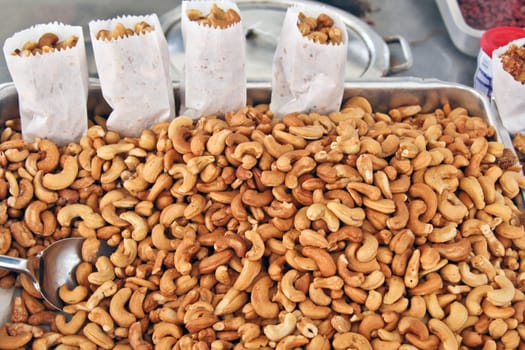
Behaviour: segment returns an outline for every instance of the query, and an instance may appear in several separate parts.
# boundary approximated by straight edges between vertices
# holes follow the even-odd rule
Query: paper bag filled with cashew
[[[230,1],[182,1],[182,32],[185,49],[184,69],[181,90],[181,114],[197,118],[208,115],[225,113],[240,109],[246,104],[245,47],[245,38],[237,5]]]
[[[511,42],[508,44],[495,50],[492,57],[493,87],[493,96],[497,106],[504,127],[511,133],[525,132],[525,84],[525,37]]]
[[[65,25],[60,23],[50,23],[37,25],[16,33],[5,41],[3,49],[7,65],[18,94],[23,140],[32,141],[38,138],[47,138],[60,145],[78,141],[87,132],[87,110],[88,76],[84,40],[81,27]]]
[[[95,60],[104,98],[113,109],[107,121],[108,129],[116,131],[125,136],[138,136],[142,130],[149,128],[156,123],[173,118],[175,113],[174,95],[169,70],[169,55],[166,41],[157,16],[153,14],[144,16],[131,16],[119,17],[108,20],[90,22],[89,26],[93,47]]]
[[[327,12],[322,7],[297,5],[289,8],[286,14],[277,48],[274,55],[272,71],[272,81],[271,110],[278,116],[298,111],[309,112],[328,113],[338,110],[342,101],[347,53],[347,33],[343,22],[335,13]]]

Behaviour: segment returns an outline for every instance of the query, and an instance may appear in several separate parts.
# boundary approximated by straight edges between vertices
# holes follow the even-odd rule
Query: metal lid
[[[287,9],[296,2],[291,0],[237,0],[236,2],[241,14],[246,36],[246,73],[248,81],[271,81],[272,67],[272,62],[281,28]],[[322,6],[329,11],[338,14],[347,27],[348,37],[348,51],[346,71],[346,81],[360,78],[376,78],[386,75],[390,66],[390,56],[389,49],[385,41],[363,21],[347,12],[332,6],[313,1],[300,1],[303,3]],[[173,79],[179,82],[184,63],[184,49],[181,28],[181,5],[161,16],[160,21],[168,42],[171,63],[174,70]]]

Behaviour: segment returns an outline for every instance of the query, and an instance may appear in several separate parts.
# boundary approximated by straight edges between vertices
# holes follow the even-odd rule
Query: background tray
[[[313,1],[301,1],[300,3],[312,4],[322,6],[341,17],[346,26],[348,34],[348,51],[346,71],[346,80],[351,80],[359,78],[375,78],[383,76],[390,72],[398,72],[408,69],[412,64],[412,54],[408,43],[402,36],[393,36],[385,39],[379,36],[373,29],[360,19],[347,12],[332,6]],[[286,11],[291,6],[298,2],[290,0],[238,0],[236,2],[240,10],[246,35],[246,72],[248,81],[271,81],[272,67],[272,61]],[[180,6],[160,16],[160,21],[168,42],[171,64],[175,71],[172,78],[179,82],[184,63],[184,49],[181,30],[181,8]],[[393,66],[390,63],[390,56],[389,43],[399,43],[404,57],[403,61]]]
[[[457,0],[436,0],[436,2],[450,37],[454,44],[459,50],[467,55],[474,57],[478,55],[480,46],[480,39],[484,31],[472,28],[465,21],[458,4]]]

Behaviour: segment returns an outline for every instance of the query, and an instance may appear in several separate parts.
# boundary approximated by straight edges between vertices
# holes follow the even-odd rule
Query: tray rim
[[[409,89],[414,90],[428,90],[452,88],[472,95],[477,98],[482,108],[485,112],[489,123],[495,128],[499,141],[516,153],[512,141],[510,133],[504,128],[499,114],[493,100],[490,100],[472,87],[460,83],[452,82],[448,82],[433,78],[405,77],[381,77],[383,78],[361,79],[345,82],[344,87],[345,92],[354,89],[382,89],[405,90]],[[247,84],[247,91],[252,90],[258,90],[271,91],[271,83],[264,81],[249,81]],[[0,101],[17,89],[12,81],[10,82],[0,83]],[[89,89],[100,89],[100,81],[96,78],[89,78]],[[173,88],[177,91],[180,86],[180,82],[172,82]]]

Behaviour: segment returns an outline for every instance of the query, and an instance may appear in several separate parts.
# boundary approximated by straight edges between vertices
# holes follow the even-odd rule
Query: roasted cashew
[[[521,239],[521,238],[525,237],[525,229],[521,226],[516,226],[512,225],[507,222],[503,222],[498,225],[497,225],[495,230],[498,235],[505,238],[513,240]]]
[[[458,349],[459,345],[453,332],[444,322],[438,319],[434,318],[428,321],[429,330],[437,336],[441,340],[441,344],[444,350],[449,350]]]
[[[32,185],[31,181],[24,178],[22,178],[17,185],[17,189],[16,194],[7,198],[7,205],[12,208],[17,209],[22,209],[28,206],[28,205],[32,199],[34,191],[33,185]]]
[[[2,326],[0,329],[0,335],[2,338],[2,345],[1,345],[3,349],[15,349],[22,348],[32,340],[33,336],[32,332],[23,333],[16,335],[9,335],[7,331],[6,326]]]
[[[437,244],[433,245],[433,248],[437,249],[442,256],[447,259],[454,261],[460,261],[464,259],[471,253],[472,249],[471,243],[468,238],[463,238],[456,242],[452,243],[441,244]]]
[[[111,281],[115,278],[114,267],[109,257],[105,256],[99,256],[96,260],[96,264],[97,272],[93,272],[89,274],[88,279],[89,282],[96,285],[103,285],[106,281]]]
[[[155,345],[160,346],[162,340],[169,337],[173,339],[173,346],[176,341],[182,337],[183,333],[179,326],[171,323],[165,322],[161,322],[154,325],[154,331],[153,329],[152,340]]]
[[[384,273],[378,270],[379,271],[374,271],[365,277],[365,279],[361,285],[361,288],[365,290],[374,290],[380,286],[384,283],[385,277]]]
[[[364,335],[369,341],[372,337],[372,334],[376,332],[379,329],[383,328],[385,325],[384,321],[380,315],[376,313],[369,313],[364,316],[360,323],[358,328],[359,334]]]
[[[449,191],[445,189],[439,196],[438,203],[438,208],[440,213],[448,220],[455,222],[461,222],[468,214],[468,209],[459,199],[454,193]]]
[[[206,144],[206,147],[210,154],[217,156],[224,152],[225,145],[225,141],[228,136],[232,133],[232,131],[228,129],[223,129],[213,133],[208,140]]]
[[[119,143],[104,145],[98,148],[97,151],[97,156],[104,160],[112,160],[116,156],[121,153],[126,153],[132,150],[135,146],[131,143],[127,143],[123,142],[124,143]]]
[[[393,200],[389,199],[382,199],[375,201],[371,200],[367,197],[363,197],[363,205],[367,207],[380,213],[387,214],[391,214],[395,212],[396,210],[395,202]]]
[[[356,182],[351,182],[347,184],[346,188],[355,190],[360,193],[364,195],[365,195],[372,200],[378,200],[382,197],[382,193],[380,189],[376,186],[364,183]]]
[[[147,158],[144,166],[144,170],[141,175],[143,176],[144,180],[150,183],[155,183],[158,177],[163,170],[164,160],[162,156],[153,155]]]
[[[75,180],[77,176],[78,172],[78,162],[77,157],[73,156],[67,156],[62,167],[61,171],[57,173],[48,173],[44,175],[42,179],[42,183],[44,187],[50,190],[61,190],[66,188],[70,186]]]
[[[458,188],[459,182],[457,177],[458,169],[451,165],[447,164],[443,164],[438,166],[432,167],[426,170],[424,175],[425,183],[434,189],[438,194],[442,194],[444,191],[448,191],[453,192]]]
[[[425,236],[432,232],[433,228],[433,225],[425,222],[421,221],[419,217],[427,211],[427,207],[424,201],[417,200],[413,200],[408,203],[409,217],[408,226],[416,235],[420,235]]]
[[[194,157],[188,160],[186,165],[189,172],[195,175],[199,174],[200,173],[209,165],[214,163],[216,157],[207,155],[208,156],[200,156]]]
[[[282,323],[275,325],[268,325],[263,328],[263,332],[268,339],[272,341],[278,341],[285,337],[289,335],[295,330],[297,321],[296,316],[292,313],[285,313]]]
[[[128,327],[132,325],[136,320],[136,316],[125,309],[125,305],[131,296],[132,292],[131,288],[122,288],[115,293],[112,297],[109,307],[109,311],[112,317],[119,326],[124,327]]]
[[[457,223],[453,222],[448,222],[445,226],[441,227],[434,227],[432,231],[428,236],[428,240],[435,243],[444,243],[452,240],[456,237],[457,231]]]
[[[436,273],[431,273],[426,276],[426,281],[420,282],[417,286],[410,289],[410,293],[413,295],[422,295],[424,296],[433,293],[439,289],[443,287],[443,282],[441,276]]]
[[[388,304],[392,304],[399,300],[404,294],[406,289],[405,284],[402,278],[394,275],[387,279],[388,289],[383,298],[383,303]]]
[[[240,291],[243,291],[249,288],[259,273],[262,267],[261,261],[253,261],[246,259],[243,263],[242,269],[237,279],[233,284],[233,288]]]
[[[363,179],[366,183],[371,184],[373,183],[373,165],[371,156],[367,154],[362,154],[357,158],[356,163],[356,167],[359,173]]]
[[[410,213],[408,207],[405,202],[406,202],[406,195],[402,194],[396,194],[392,196],[396,209],[395,215],[392,216],[387,219],[386,222],[387,227],[392,230],[396,230],[405,228],[409,220]]]
[[[301,335],[289,335],[280,340],[276,347],[276,350],[291,350],[306,344],[308,343],[308,339],[305,337]]]
[[[321,248],[328,248],[330,245],[324,235],[316,231],[310,229],[300,230],[299,237],[299,241],[302,246],[311,246]]]
[[[114,330],[114,322],[110,315],[108,311],[107,311],[103,308],[97,306],[90,311],[87,316],[90,321],[95,323],[101,326],[102,330],[105,332],[110,332]]]
[[[36,350],[42,350],[47,349],[59,343],[62,337],[62,335],[58,333],[52,332],[46,332],[43,336],[33,341],[32,348]]]
[[[74,218],[78,217],[82,218],[83,222],[88,228],[97,229],[105,225],[104,219],[98,214],[94,212],[92,208],[87,205],[83,204],[69,204],[59,210],[57,217],[58,222],[63,226],[69,226]]]
[[[499,289],[491,290],[487,292],[487,300],[493,304],[497,306],[507,306],[512,300],[514,298],[515,290],[514,284],[508,279],[503,272],[499,272],[494,278],[494,280],[500,288]]]
[[[137,244],[134,239],[124,238],[121,242],[116,250],[110,255],[110,259],[112,263],[115,267],[119,267],[123,268],[132,264],[135,259],[137,255]]]
[[[261,259],[264,253],[265,245],[263,240],[260,234],[257,231],[249,230],[245,232],[245,236],[252,244],[252,248],[246,252],[246,259],[254,261]]]
[[[472,287],[476,287],[478,286],[485,285],[489,282],[487,275],[483,273],[474,273],[470,270],[470,266],[466,262],[462,261],[458,265],[459,270],[461,274],[461,280],[466,284]]]
[[[443,320],[446,325],[447,325],[449,329],[455,332],[463,328],[467,320],[469,315],[468,310],[462,303],[455,301],[450,306],[450,311],[448,317]]]
[[[24,248],[28,248],[35,245],[36,241],[34,236],[24,223],[25,222],[18,221],[12,223],[10,227],[11,234],[12,238],[11,243],[15,242]]]
[[[186,232],[182,241],[177,248],[175,252],[174,260],[174,264],[177,271],[183,275],[186,275],[190,273],[192,268],[190,261],[193,255],[197,253],[200,247],[199,243],[195,241],[195,233],[190,231]]]
[[[128,211],[119,215],[120,219],[124,220],[130,223],[134,227],[131,233],[131,237],[137,242],[143,240],[146,236],[149,230],[148,224],[144,218],[133,211]]]
[[[41,201],[32,201],[27,207],[24,214],[24,221],[29,229],[35,234],[44,235],[44,225],[41,218],[41,213],[47,209],[47,204]]]
[[[79,285],[70,290],[67,284],[63,284],[65,285],[60,286],[58,290],[58,294],[61,300],[68,304],[74,304],[78,303],[82,301],[86,298],[88,294],[88,290],[85,286]]]
[[[303,137],[294,135],[284,131],[285,125],[281,123],[278,123],[273,126],[272,133],[273,137],[279,142],[286,144],[291,144],[295,148],[300,149],[304,149],[307,143]]]
[[[113,339],[102,330],[98,324],[92,322],[83,327],[83,335],[98,346],[104,349],[111,349],[114,347],[114,343]]]
[[[328,229],[332,232],[338,231],[340,224],[339,219],[335,213],[332,210],[328,209],[327,205],[320,203],[315,203],[306,208],[306,217],[310,220],[314,221],[315,220],[323,220],[327,225]],[[336,210],[341,208],[332,206]]]
[[[475,177],[471,176],[466,176],[461,179],[459,184],[459,188],[467,193],[472,200],[476,208],[480,210],[484,208],[486,204],[484,194],[482,187],[479,182]]]
[[[152,345],[147,342],[144,340],[142,335],[143,333],[141,323],[137,321],[132,324],[129,327],[128,337],[130,345],[134,349],[148,350],[152,350],[153,349]]]
[[[313,260],[316,264],[322,277],[334,276],[337,270],[336,265],[333,259],[329,253],[325,250],[320,248],[310,246],[306,246],[302,248],[301,253],[305,256]]]
[[[279,308],[277,304],[272,302],[270,298],[270,289],[273,285],[273,281],[267,276],[263,276],[256,281],[252,286],[251,299],[251,303],[255,311],[259,316],[270,319],[272,318],[276,318],[279,312]]]
[[[190,192],[194,187],[197,182],[197,175],[192,173],[185,164],[174,164],[168,171],[169,175],[171,175],[176,179],[182,178],[182,182],[175,191],[178,193],[183,194]]]
[[[362,335],[358,333],[350,332],[345,332],[347,333],[336,334],[333,339],[332,345],[336,350],[343,349],[355,349],[372,350],[372,347],[368,340]]]
[[[363,236],[363,240],[362,245],[356,252],[356,258],[361,262],[366,262],[371,260],[375,258],[377,254],[377,250],[379,243],[375,236],[370,234],[365,233]]]
[[[361,208],[350,208],[343,204],[334,201],[330,201],[326,204],[326,208],[336,216],[340,220],[348,225],[356,226],[360,226],[365,218],[365,211]],[[326,217],[325,215],[325,220],[332,221],[332,219],[327,219],[331,216],[328,213]],[[337,229],[331,230],[333,232],[337,231]],[[338,225],[333,224],[334,228]]]
[[[330,307],[315,305],[309,298],[304,301],[299,303],[299,308],[303,315],[312,319],[325,319],[329,316],[332,311]]]
[[[43,173],[47,173],[53,171],[57,167],[59,163],[60,155],[58,148],[54,143],[46,139],[42,139],[38,141],[38,148],[40,152],[40,159],[37,163],[37,168],[43,172]]]
[[[282,278],[280,282],[280,288],[285,296],[290,300],[294,302],[302,302],[306,300],[305,293],[295,288],[294,283],[299,276],[298,270],[288,270]]]
[[[353,243],[348,245],[345,251],[344,255],[347,259],[348,265],[353,271],[365,273],[370,273],[379,270],[379,265],[376,259],[372,259],[371,261],[365,262],[361,262],[357,259],[356,254],[359,244]]]
[[[237,290],[231,287],[228,291],[215,307],[214,314],[218,316],[230,313],[235,311],[239,309],[244,306],[247,300],[246,293]]]
[[[519,193],[520,189],[525,189],[525,179],[522,175],[517,172],[513,171],[505,171],[500,177],[498,181],[503,191],[504,195],[510,198],[516,197]]]

